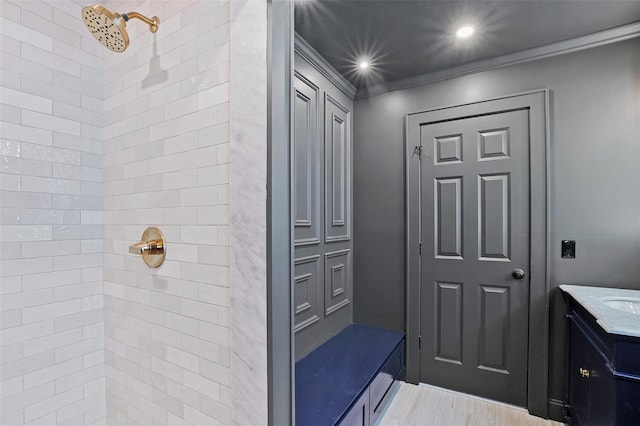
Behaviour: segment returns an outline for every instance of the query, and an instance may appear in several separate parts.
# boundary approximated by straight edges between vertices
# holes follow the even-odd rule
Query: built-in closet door
[[[310,64],[308,56],[297,52],[295,58],[293,114],[292,179],[292,209],[294,217],[294,320],[296,360],[302,357],[352,322],[352,247],[352,99],[347,96],[319,71],[317,63]]]

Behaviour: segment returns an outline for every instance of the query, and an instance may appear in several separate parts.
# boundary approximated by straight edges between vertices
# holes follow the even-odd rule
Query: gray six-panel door
[[[420,381],[521,406],[527,406],[529,259],[529,138],[528,109],[523,109],[429,123],[427,115],[421,122],[419,132],[420,159],[421,227],[420,332],[421,338],[420,361]]]

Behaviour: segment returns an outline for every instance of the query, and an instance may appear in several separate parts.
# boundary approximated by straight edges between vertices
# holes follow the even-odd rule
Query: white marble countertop
[[[601,302],[613,298],[640,298],[640,290],[620,289],[612,288],[568,285],[564,284],[559,286],[561,290],[570,295],[591,314],[595,317],[597,322],[607,333],[621,335],[636,337],[640,337],[640,315],[625,312],[606,306]]]

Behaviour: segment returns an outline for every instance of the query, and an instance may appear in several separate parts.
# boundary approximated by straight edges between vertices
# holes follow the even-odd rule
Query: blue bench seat
[[[359,400],[371,389],[371,403],[370,412],[382,405],[382,401],[387,397],[394,382],[402,378],[404,363],[404,333],[364,325],[352,324],[297,362],[295,368],[295,386],[296,426],[330,426],[339,424]],[[374,393],[377,397],[374,403]]]

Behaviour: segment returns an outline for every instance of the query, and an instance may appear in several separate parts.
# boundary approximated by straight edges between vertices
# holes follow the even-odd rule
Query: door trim
[[[529,109],[530,150],[529,154],[530,182],[530,270],[528,355],[527,409],[531,414],[547,418],[549,329],[550,233],[550,117],[549,115],[551,90],[544,89],[482,101],[438,108],[407,114],[405,118],[405,155],[406,243],[406,313],[406,377],[408,382],[417,384],[419,380],[420,355],[419,350],[420,308],[420,259],[419,246],[422,233],[420,228],[421,206],[421,196],[418,184],[421,176],[420,165],[410,141],[419,139],[417,114],[429,113],[431,122],[477,115],[477,107],[481,106],[488,112],[497,112],[518,109]]]
[[[263,424],[271,426],[282,425],[293,425],[295,421],[295,366],[293,348],[294,337],[292,309],[293,305],[292,279],[293,271],[292,205],[290,199],[292,193],[290,143],[293,125],[291,105],[293,101],[293,28],[294,24],[293,3],[287,0],[267,0],[267,49],[266,53],[267,67],[267,136],[265,156],[267,166],[266,187],[267,192],[266,215],[266,252],[267,340],[267,355],[266,362],[267,374],[268,414]],[[247,5],[237,5],[240,10]]]

